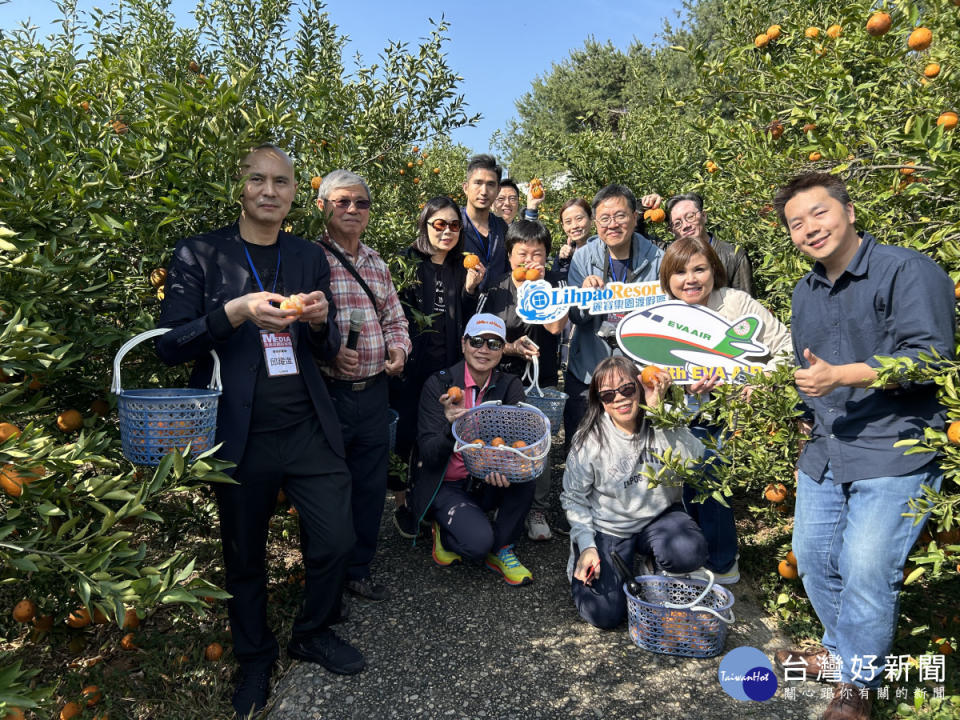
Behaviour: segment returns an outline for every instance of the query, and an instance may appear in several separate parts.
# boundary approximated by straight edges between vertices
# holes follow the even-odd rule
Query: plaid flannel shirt
[[[377,308],[372,307],[369,297],[350,272],[324,247],[325,253],[330,266],[330,289],[337,309],[336,321],[345,345],[350,331],[350,315],[355,308],[363,310],[363,324],[356,349],[359,355],[359,367],[357,376],[344,376],[332,365],[322,365],[321,369],[328,376],[342,380],[354,380],[371,377],[383,371],[386,348],[400,347],[408,357],[412,349],[408,331],[408,324],[387,266],[376,251],[361,242],[355,258],[328,234],[322,240],[333,245],[351,262],[377,299]]]

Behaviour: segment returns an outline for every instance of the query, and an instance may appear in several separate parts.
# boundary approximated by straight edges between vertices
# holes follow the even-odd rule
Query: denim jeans
[[[871,478],[842,484],[835,484],[829,464],[821,483],[800,470],[798,477],[793,547],[803,585],[824,628],[822,645],[841,659],[840,680],[863,687],[878,687],[883,679],[884,659],[891,651],[898,618],[899,600],[905,562],[924,525],[901,515],[910,511],[908,499],[922,497],[921,484],[939,491],[943,472],[932,462],[915,475]]]

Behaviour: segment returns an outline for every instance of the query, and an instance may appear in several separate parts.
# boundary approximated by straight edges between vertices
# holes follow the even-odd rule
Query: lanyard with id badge
[[[272,332],[260,329],[260,338],[264,354],[266,372],[268,377],[278,377],[299,374],[292,337],[292,333],[288,331]],[[248,249],[244,245],[244,249],[250,267],[260,291],[264,292],[264,286],[254,265]],[[277,265],[273,285],[271,292],[275,294],[280,270],[280,252],[278,247]]]

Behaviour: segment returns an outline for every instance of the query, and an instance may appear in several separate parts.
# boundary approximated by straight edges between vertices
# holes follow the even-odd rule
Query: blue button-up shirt
[[[798,283],[793,294],[791,329],[797,367],[809,367],[802,353],[806,347],[819,358],[834,365],[862,362],[879,368],[878,355],[916,358],[933,347],[944,357],[954,357],[954,304],[953,283],[942,269],[928,257],[911,249],[880,244],[870,235],[863,232],[860,247],[846,270],[831,284],[820,262]],[[904,383],[893,389],[839,387],[824,397],[801,396],[815,417],[812,432],[800,459],[799,468],[815,479],[821,479],[829,462],[836,484],[868,478],[913,474],[933,459],[929,453],[904,455],[905,448],[892,447],[899,439],[922,438],[925,426],[942,426],[945,412],[936,398],[935,384]]]

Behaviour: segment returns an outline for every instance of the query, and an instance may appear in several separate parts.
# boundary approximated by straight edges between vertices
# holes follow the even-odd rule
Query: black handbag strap
[[[374,294],[368,285],[363,279],[353,264],[336,247],[322,239],[319,241],[323,247],[327,249],[354,278],[369,298],[377,314],[379,314],[379,310],[376,299]]]

